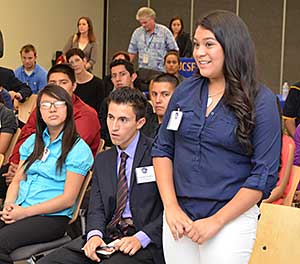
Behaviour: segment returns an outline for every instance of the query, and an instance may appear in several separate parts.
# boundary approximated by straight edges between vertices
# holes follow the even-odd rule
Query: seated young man
[[[163,208],[156,183],[152,165],[151,152],[152,140],[146,137],[139,131],[145,123],[145,117],[147,101],[143,94],[138,90],[126,87],[114,90],[110,95],[108,101],[108,114],[107,123],[114,147],[98,155],[96,159],[93,175],[92,190],[87,221],[87,234],[86,239],[80,237],[43,258],[37,263],[42,264],[63,264],[67,263],[74,264],[87,264],[101,261],[106,264],[120,263],[124,264],[147,263],[164,264],[161,239],[162,227],[162,214]],[[96,253],[96,249],[116,239],[121,239],[114,244],[116,250],[109,259],[103,259]]]
[[[120,59],[111,62],[110,65],[111,79],[113,83],[115,89],[119,89],[125,87],[130,87],[133,89],[137,89],[134,86],[134,81],[136,80],[137,76],[134,71],[134,67],[132,63],[126,60]],[[105,141],[105,147],[109,147],[113,145],[110,136],[106,122],[108,109],[107,98],[105,98],[102,103],[100,109],[99,114],[99,118],[101,125],[101,136]],[[153,114],[153,110],[151,104],[147,102],[146,113],[146,123],[141,130],[146,136],[151,137],[153,133],[153,127],[157,127],[157,119],[153,120],[151,117]]]
[[[155,112],[151,118],[154,118],[158,120],[158,123],[154,130],[154,127],[153,130],[153,135],[151,135],[151,137],[155,137],[157,133],[161,123],[162,123],[163,117],[166,111],[171,97],[175,90],[175,89],[179,83],[178,79],[175,75],[167,73],[162,73],[153,79],[150,86],[149,92],[151,101]]]

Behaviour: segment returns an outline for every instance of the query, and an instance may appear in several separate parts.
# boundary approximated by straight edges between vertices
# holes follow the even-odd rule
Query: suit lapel
[[[115,145],[110,151],[108,160],[107,165],[107,170],[106,170],[108,175],[110,175],[110,181],[112,185],[113,193],[116,194],[117,192],[117,181],[118,183],[117,174],[117,168],[116,170],[117,162],[117,151]]]
[[[145,150],[146,152],[147,146],[145,140],[145,139],[142,134],[141,134],[139,139],[135,153],[133,162],[132,167],[130,183],[130,186],[131,188],[135,180],[136,175],[135,170],[135,168],[139,167],[140,164],[144,156]]]

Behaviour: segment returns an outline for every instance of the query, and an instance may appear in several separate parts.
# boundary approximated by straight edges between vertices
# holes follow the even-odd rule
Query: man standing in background
[[[166,26],[159,24],[155,22],[156,14],[154,10],[150,8],[146,7],[141,7],[136,14],[136,18],[139,22],[141,26],[139,27],[133,32],[128,49],[128,53],[132,62],[138,53],[138,65],[139,71],[141,68],[146,69],[151,69],[157,71],[164,72],[164,57],[167,51],[173,49],[178,51],[179,50],[175,40],[170,30]]]
[[[15,72],[16,77],[20,80],[28,85],[31,89],[34,94],[37,94],[40,89],[44,88],[47,84],[47,71],[42,67],[36,63],[37,53],[37,52],[35,48],[32,44],[27,44],[21,48],[20,52],[22,63],[23,65],[16,69]]]

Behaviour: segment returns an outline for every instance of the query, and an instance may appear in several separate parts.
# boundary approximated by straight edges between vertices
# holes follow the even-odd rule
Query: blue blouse
[[[255,150],[252,156],[247,155],[244,149],[238,142],[235,132],[237,125],[237,120],[233,112],[220,101],[207,118],[205,117],[208,94],[208,82],[206,78],[200,77],[193,77],[182,82],[175,91],[171,99],[153,148],[152,155],[156,157],[169,157],[173,162],[173,173],[175,189],[179,203],[185,212],[194,220],[210,216],[221,208],[243,187],[262,191],[264,198],[268,197],[277,182],[281,139],[280,119],[276,103],[276,97],[269,89],[261,85],[260,90],[255,102],[256,111],[256,125],[252,133],[251,141]],[[184,113],[178,131],[167,130],[167,125],[172,111],[179,109]]]
[[[76,142],[71,150],[70,150],[62,167],[61,174],[56,169],[56,163],[61,154],[62,137],[63,133],[60,134],[54,141],[50,143],[50,136],[47,129],[43,133],[43,138],[45,146],[48,150],[49,154],[45,160],[36,160],[26,172],[27,179],[21,181],[18,196],[16,203],[23,207],[27,207],[47,201],[59,195],[63,194],[67,171],[73,172],[85,176],[88,172],[93,164],[94,161],[92,153],[89,147],[81,138]],[[28,156],[32,153],[34,148],[35,134],[33,134],[21,145],[20,152],[21,160],[26,160]],[[60,215],[72,217],[74,206],[55,213],[47,214],[48,215]]]

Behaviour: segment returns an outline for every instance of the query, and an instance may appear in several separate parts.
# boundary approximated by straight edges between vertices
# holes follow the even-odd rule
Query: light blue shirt
[[[128,195],[125,208],[122,214],[122,218],[132,218],[132,213],[131,213],[129,201],[130,201],[130,182],[132,171],[132,167],[136,150],[137,146],[140,137],[140,133],[139,130],[137,134],[135,137],[125,150],[121,150],[117,145],[117,150],[118,154],[117,159],[117,176],[119,173],[119,169],[121,161],[121,157],[120,156],[122,152],[125,152],[128,156],[127,160],[126,161],[126,166],[125,171],[127,182],[129,192]],[[151,241],[150,237],[144,232],[142,231],[138,231],[134,236],[139,240],[143,248],[145,248]],[[101,231],[97,230],[91,230],[88,234],[87,236],[87,240],[96,235],[103,237],[103,235]]]
[[[148,34],[142,26],[137,28],[133,33],[130,42],[128,49],[129,53],[138,54],[138,67],[141,68],[151,69],[163,72],[165,71],[164,66],[164,57],[167,52],[172,49],[179,50],[176,42],[170,30],[166,26],[156,23],[155,26],[154,33]]]
[[[15,70],[15,74],[18,79],[29,86],[34,94],[37,94],[39,90],[40,90],[46,86],[47,84],[47,72],[44,68],[37,64],[36,64],[34,69],[32,73],[28,76],[24,69],[24,66],[21,66]]]
[[[56,163],[61,154],[62,137],[63,133],[60,134],[54,141],[50,142],[50,138],[47,128],[43,133],[43,139],[45,147],[48,149],[48,156],[44,155],[45,159],[37,160],[34,162],[26,172],[26,180],[21,181],[18,196],[16,203],[17,204],[23,207],[27,207],[50,200],[62,194],[63,195],[67,171],[73,172],[85,176],[92,166],[94,161],[92,153],[88,145],[80,138],[69,152],[63,165],[60,173],[56,169]],[[23,162],[33,152],[35,139],[35,134],[33,134],[20,146],[20,158]],[[71,217],[74,209],[74,206],[55,213],[47,214],[45,215],[59,215]]]

